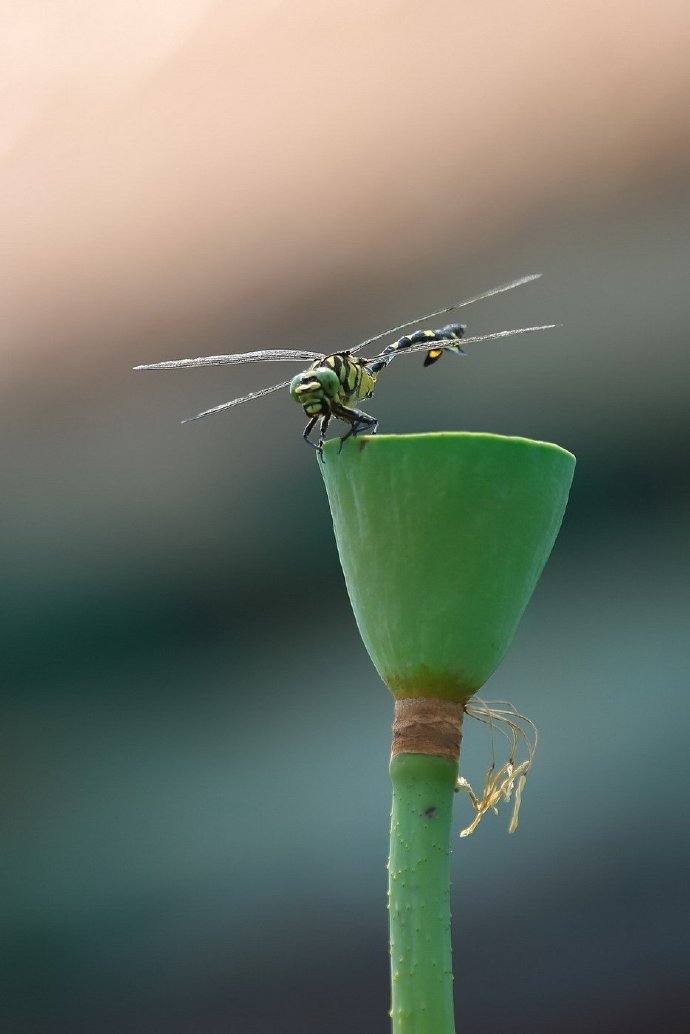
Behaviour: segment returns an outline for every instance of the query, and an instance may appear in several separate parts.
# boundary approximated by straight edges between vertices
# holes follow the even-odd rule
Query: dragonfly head
[[[302,372],[294,377],[290,385],[290,392],[294,400],[302,405],[317,401],[324,398],[334,398],[341,389],[341,383],[337,375],[332,369],[324,367]]]

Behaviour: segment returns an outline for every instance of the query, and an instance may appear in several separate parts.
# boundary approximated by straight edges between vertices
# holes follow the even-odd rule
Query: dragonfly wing
[[[253,392],[249,394],[221,404],[201,412],[193,416],[182,421],[184,423],[194,421],[202,418],[225,410],[241,404],[264,396],[286,387],[292,382],[288,380],[278,384]]]
[[[441,339],[437,340],[431,339],[425,342],[415,343],[387,354],[383,352],[369,360],[367,365],[382,359],[387,359],[416,352],[433,350],[441,348],[447,351],[456,351],[461,352],[465,345],[552,329],[562,326],[562,324],[550,324],[520,328],[515,328],[487,334],[457,339]]]
[[[480,293],[449,306],[424,315],[382,332],[362,342],[348,351],[353,354],[386,336],[396,333],[424,320],[433,318],[515,288],[541,277],[541,273],[527,275]]]
[[[261,350],[252,352],[174,360],[135,366],[133,370],[153,370],[217,366],[265,361],[312,361],[324,358],[324,354],[305,350],[275,349],[273,350]]]
[[[461,308],[474,303],[504,292],[533,281],[541,277],[542,273],[529,274],[485,291],[470,297],[452,306],[453,309]]]

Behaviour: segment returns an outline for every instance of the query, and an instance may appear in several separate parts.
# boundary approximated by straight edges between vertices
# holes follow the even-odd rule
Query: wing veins
[[[249,394],[221,404],[201,412],[182,421],[183,424],[197,420],[202,418],[228,409],[241,404],[264,396],[281,389],[289,386],[292,380],[287,380],[266,388],[255,391]]]
[[[446,307],[408,321],[400,325],[385,330],[362,342],[348,351],[353,354],[388,335],[396,333],[425,320],[433,318],[518,287],[541,277],[541,273],[529,274],[480,293]]]
[[[311,351],[286,349],[269,349],[236,354],[201,357],[166,361],[150,364],[144,364],[133,367],[135,371],[187,368],[193,368],[248,363],[262,361],[312,361],[324,358],[324,354]]]
[[[382,352],[367,361],[367,365],[382,359],[394,358],[401,355],[423,351],[432,351],[437,349],[461,351],[465,345],[529,333],[552,329],[562,326],[562,324],[549,324],[522,328],[516,328],[470,337],[442,339],[431,339],[425,342],[418,342],[388,353]]]

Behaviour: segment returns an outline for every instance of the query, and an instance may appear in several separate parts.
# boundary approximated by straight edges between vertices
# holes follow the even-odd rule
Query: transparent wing
[[[515,288],[541,277],[541,273],[527,275],[483,292],[449,306],[421,316],[381,332],[357,345],[348,351],[353,354],[386,336],[396,333],[422,321],[433,318]]]
[[[201,412],[193,416],[182,421],[183,424],[189,422],[197,420],[202,418],[225,410],[241,404],[264,396],[289,386],[291,380],[287,380],[278,384],[262,389],[256,391],[249,394],[221,404]]]
[[[273,349],[226,355],[212,356],[166,361],[157,363],[134,366],[135,371],[202,367],[249,363],[263,361],[299,361],[316,360],[324,358],[324,354],[310,351],[285,349]]]
[[[441,348],[447,351],[461,352],[465,345],[551,329],[561,326],[563,324],[550,324],[523,328],[517,328],[471,337],[464,337],[460,339],[431,339],[424,342],[415,343],[395,351],[386,354],[382,352],[367,361],[367,365],[382,359],[391,359],[397,356],[422,351],[435,350]]]

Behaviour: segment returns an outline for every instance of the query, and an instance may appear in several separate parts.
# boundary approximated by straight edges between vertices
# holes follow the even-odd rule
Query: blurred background
[[[180,418],[298,372],[279,365],[132,375],[134,363],[266,347],[338,350],[386,327],[531,271],[544,279],[464,311],[471,333],[553,321],[565,324],[553,333],[476,345],[468,359],[424,369],[418,356],[386,370],[371,407],[384,431],[483,430],[557,441],[579,457],[562,534],[507,658],[483,695],[509,699],[539,725],[541,743],[516,835],[492,815],[455,847],[453,863],[457,1014],[463,1031],[672,1032],[688,1029],[687,737],[690,300],[690,10],[685,0],[460,2],[170,1],[26,0],[1,6],[0,206],[2,662],[3,1030],[26,1034],[77,1032],[196,1034],[388,1030],[386,875],[391,701],[364,653],[349,609],[316,460],[299,439],[305,419],[285,391],[201,422],[180,427]],[[480,783],[490,754],[484,728],[466,724],[462,772]],[[457,800],[457,830],[472,818],[467,800]]]

